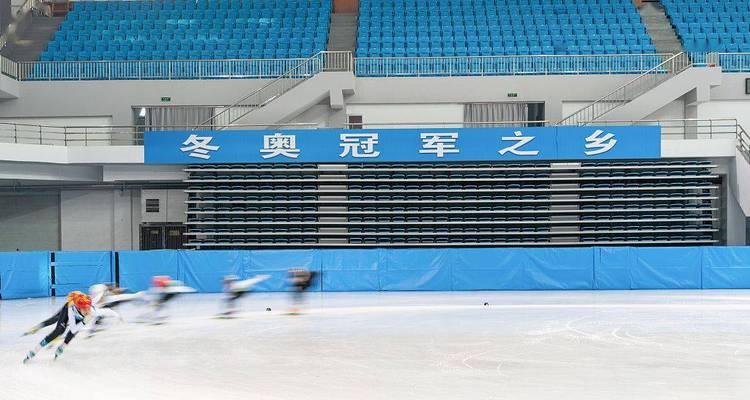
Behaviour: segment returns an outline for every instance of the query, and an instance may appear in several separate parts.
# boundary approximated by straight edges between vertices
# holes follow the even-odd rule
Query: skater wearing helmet
[[[33,350],[29,351],[23,362],[26,363],[32,359],[43,348],[59,337],[64,337],[63,343],[55,350],[55,360],[62,354],[65,348],[85,325],[87,317],[94,314],[91,299],[88,295],[78,292],[68,297],[69,301],[64,308],[58,315],[55,329],[42,340]]]
[[[299,314],[301,305],[304,299],[304,292],[311,286],[312,282],[316,275],[316,272],[300,268],[293,269],[290,269],[288,273],[288,281],[292,291],[292,299],[293,305],[288,314],[294,315]]]
[[[125,289],[120,288],[110,284],[96,284],[89,289],[89,293],[97,313],[94,323],[89,335],[91,337],[103,329],[103,321],[107,318],[116,319],[124,321],[121,315],[115,311],[115,308],[122,304],[132,301],[140,297],[140,293],[132,294],[125,294]]]
[[[46,320],[36,325],[22,335],[25,336],[34,334],[43,328],[57,323],[63,314],[67,313],[67,307],[73,304],[76,297],[83,294],[82,292],[78,291],[71,291],[66,298],[66,302],[60,310],[55,314]]]
[[[152,279],[152,285],[147,294],[150,299],[151,311],[141,315],[140,319],[145,322],[162,323],[167,317],[161,314],[167,302],[181,294],[192,293],[197,290],[186,286],[180,280],[174,280],[168,276],[154,276]]]
[[[236,312],[236,301],[251,291],[254,286],[258,283],[268,279],[270,275],[257,275],[251,279],[241,280],[235,275],[229,275],[224,277],[223,282],[224,291],[226,294],[226,311],[220,314],[219,317],[226,318],[231,318]]]

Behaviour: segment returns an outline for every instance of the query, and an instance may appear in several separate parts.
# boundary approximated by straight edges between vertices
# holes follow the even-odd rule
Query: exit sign
[[[507,93],[507,97],[512,98],[518,97],[518,93],[514,92],[509,92],[511,93]]]
[[[161,97],[161,102],[171,102],[171,97]]]

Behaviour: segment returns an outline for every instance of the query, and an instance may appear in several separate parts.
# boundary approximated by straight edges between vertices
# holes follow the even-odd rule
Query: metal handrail
[[[38,144],[71,146],[76,145],[143,145],[143,132],[167,130],[185,131],[195,129],[194,125],[184,125],[153,127],[140,125],[132,126],[53,126],[0,122],[0,142],[5,143]],[[713,139],[736,138],[738,149],[750,158],[750,137],[734,119],[670,119],[664,120],[619,121],[581,121],[603,126],[614,125],[660,125],[662,132],[662,139]],[[454,122],[433,122],[368,122],[360,127],[367,129],[378,129],[378,127],[396,127],[419,126],[425,128],[455,128],[468,126],[495,127],[547,126],[558,126],[550,121],[499,121],[470,123]],[[277,124],[235,124],[224,128],[253,130],[260,129],[312,129],[320,127],[318,123],[281,123]],[[351,128],[361,124],[346,124],[341,128]]]
[[[534,75],[603,73],[612,74],[635,74],[650,70],[665,59],[675,54],[602,54],[580,55],[548,55],[544,54],[524,55],[460,56],[420,57],[356,57],[355,64],[357,76],[393,77],[400,76],[459,76]]]
[[[18,79],[18,63],[5,57],[0,55],[0,73],[1,73],[14,79]]]
[[[267,84],[242,97],[213,116],[199,124],[196,128],[209,127],[216,129],[224,129],[233,125],[257,109],[262,107],[322,71],[353,71],[352,53],[347,51],[323,51],[303,61],[280,76]]]
[[[692,66],[690,58],[684,53],[678,53],[661,63],[657,66],[647,71],[599,99],[559,121],[561,125],[577,125],[584,121],[596,121],[604,115],[648,91],[670,78],[678,74]]]
[[[663,75],[671,70],[658,71],[659,67],[653,67],[654,63],[664,64],[663,60],[671,58],[675,54],[525,55],[430,57],[354,57],[348,52],[339,52],[343,61],[341,70],[355,71],[358,76],[394,77],[399,76],[419,77],[426,76],[471,76],[588,74],[593,73],[654,75],[659,72]],[[168,60],[92,61],[52,61],[18,62],[16,77],[20,80],[103,80],[126,79],[194,79],[224,78],[229,79],[262,78],[274,79],[306,59],[288,59]],[[720,66],[727,72],[750,71],[750,53],[684,53],[694,66]],[[337,52],[324,52],[323,65],[330,65],[331,54]]]
[[[620,125],[635,125],[639,126],[648,125],[658,125],[661,129],[662,139],[706,139],[735,138],[741,128],[736,119],[689,119],[633,120],[613,120],[579,121],[581,125],[596,125],[601,126]]]
[[[340,51],[324,51],[322,55],[322,65],[329,70],[356,71],[359,76],[461,76],[552,74],[584,74],[588,73],[635,74],[648,70],[672,54],[567,55],[519,55],[485,56],[431,57],[354,58],[352,52]],[[285,59],[245,59],[197,60],[48,61],[19,62],[19,80],[94,80],[139,79],[275,78],[302,62],[305,58]]]
[[[306,59],[277,78],[261,87],[242,97],[218,113],[199,124],[196,128],[212,127],[217,128],[225,127],[238,119],[243,117],[256,108],[260,107],[265,103],[296,86],[296,83],[287,89],[283,83],[288,80],[308,79],[312,74],[303,74],[300,77],[300,70],[309,66],[310,63],[318,63],[320,60],[320,52],[312,57]],[[231,113],[241,107],[248,110],[241,110],[241,116],[234,118]],[[269,91],[275,95],[265,99],[261,96]],[[227,124],[217,123],[223,119],[227,119]],[[277,90],[273,91],[276,85],[283,85]],[[319,68],[319,65],[314,66]]]
[[[288,58],[284,59],[233,59],[211,60],[131,60],[109,61],[47,61],[19,62],[19,79],[28,81],[51,80],[107,80],[130,79],[157,79],[161,80],[188,79],[212,79],[216,78],[235,79],[255,78],[264,79],[274,79],[292,67],[306,60],[305,58]]]
[[[191,125],[165,126],[153,127],[139,125],[133,126],[51,126],[0,122],[0,143],[76,146],[88,146],[105,145],[109,146],[128,145],[143,145],[143,133],[147,131],[175,130],[180,131],[192,130],[195,126]],[[310,129],[318,127],[318,123],[284,123],[280,124],[244,124],[232,126],[233,128],[250,130],[262,128],[291,129]]]
[[[737,148],[740,153],[744,156],[747,162],[750,162],[750,135],[744,130],[742,126],[738,124],[737,141]]]

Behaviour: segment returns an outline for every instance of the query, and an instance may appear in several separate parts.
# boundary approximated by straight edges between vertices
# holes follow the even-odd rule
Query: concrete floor
[[[243,300],[243,313],[234,321],[210,318],[219,310],[220,295],[189,295],[175,300],[168,309],[171,316],[167,325],[117,324],[92,339],[76,338],[60,360],[52,361],[52,351],[45,351],[26,366],[20,360],[43,335],[20,338],[22,332],[53,313],[61,305],[50,299],[0,301],[0,399],[70,399],[91,397],[118,399],[502,399],[743,399],[750,395],[750,297],[749,291],[611,292],[314,293],[309,296],[306,315],[284,315],[289,299],[283,294],[255,294]],[[144,310],[128,304],[120,310],[130,322]]]

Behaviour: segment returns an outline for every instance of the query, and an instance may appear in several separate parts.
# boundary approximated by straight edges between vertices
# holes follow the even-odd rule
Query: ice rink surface
[[[171,318],[166,325],[118,324],[91,339],[76,338],[59,361],[54,361],[51,349],[43,352],[27,365],[20,363],[25,354],[44,334],[21,338],[21,333],[56,311],[62,302],[48,299],[0,301],[0,400],[105,398],[109,400],[132,399],[301,399],[433,399],[747,399],[750,394],[750,291],[637,291],[617,292],[312,293],[308,298],[306,315],[284,315],[289,303],[286,294],[253,294],[242,302],[244,312],[235,320],[219,320],[211,318],[219,309],[220,295],[190,295],[177,299],[167,307]],[[128,304],[120,310],[129,322],[144,310]]]

